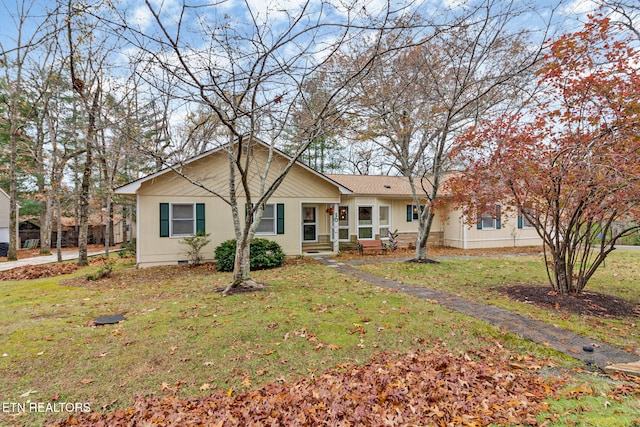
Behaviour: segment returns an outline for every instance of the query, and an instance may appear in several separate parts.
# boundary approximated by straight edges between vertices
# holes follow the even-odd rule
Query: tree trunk
[[[56,245],[57,261],[62,263],[62,253],[61,249],[62,245],[62,227],[61,214],[60,197],[56,186],[56,190],[54,194],[55,198],[55,205],[57,220],[56,219],[57,228]]]
[[[78,260],[78,266],[88,266],[88,251],[87,247],[88,243],[88,218],[89,214],[90,180],[92,161],[90,143],[87,141],[87,148],[86,157],[82,180],[81,189],[79,208],[79,223],[78,246],[79,255]]]
[[[264,285],[256,282],[251,279],[250,270],[250,245],[248,239],[244,238],[237,242],[232,281],[224,291],[224,294],[232,293],[236,289],[251,290],[263,289]]]
[[[427,257],[428,249],[428,239],[433,222],[434,215],[429,208],[429,212],[424,215],[420,214],[420,220],[418,230],[418,237],[416,241],[416,255],[414,260],[411,261],[422,263],[434,263],[437,262]]]
[[[105,257],[109,258],[109,248],[112,243],[113,239],[112,240],[113,221],[111,195],[108,188],[106,207],[106,211],[107,215],[105,227],[105,234],[104,238],[105,250]]]
[[[53,188],[49,188],[46,192],[46,199],[44,203],[44,207],[40,213],[40,222],[41,226],[40,233],[40,254],[49,254],[51,251],[51,240],[53,225],[53,217],[54,193]],[[52,183],[51,186],[56,185]]]
[[[566,295],[572,292],[572,277],[565,258],[562,254],[553,254],[553,272],[554,278],[553,287],[556,292],[562,295]]]

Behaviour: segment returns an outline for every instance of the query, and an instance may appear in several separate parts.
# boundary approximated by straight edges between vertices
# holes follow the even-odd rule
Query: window
[[[256,234],[276,234],[276,225],[275,204],[266,204],[264,210],[262,218],[256,230]]]
[[[532,228],[535,226],[529,220],[523,213],[523,212],[530,216],[533,216],[533,210],[530,208],[523,208],[521,212],[518,215],[518,227],[519,229],[526,228]]]
[[[358,239],[373,239],[373,206],[358,206]]]
[[[418,221],[420,212],[424,211],[424,206],[422,205],[419,206],[415,205],[406,205],[407,213],[407,222]]]
[[[284,234],[285,227],[284,226],[284,204],[278,203],[271,203],[269,204],[265,204],[265,206],[262,218],[256,230],[256,234],[264,235],[277,234]],[[246,205],[244,209],[247,209]]]
[[[205,232],[205,207],[204,203],[160,203],[160,237],[182,237],[194,235],[198,232]]]
[[[349,206],[338,206],[338,239],[342,241],[349,241],[350,238],[349,233]]]
[[[487,206],[484,212],[478,215],[477,222],[477,229],[482,230],[486,230],[501,229],[501,209],[500,205],[494,205],[492,206]]]
[[[382,204],[379,208],[379,234],[380,238],[389,238],[390,216],[390,207]]]
[[[192,204],[171,204],[171,236],[189,236],[195,234],[195,205],[191,203]]]

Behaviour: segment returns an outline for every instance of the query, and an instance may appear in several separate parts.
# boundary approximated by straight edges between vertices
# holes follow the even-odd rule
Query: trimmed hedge
[[[256,270],[273,268],[281,266],[285,260],[285,255],[278,243],[267,239],[255,238],[250,245],[250,266],[251,270]],[[231,239],[220,244],[215,250],[215,258],[217,261],[216,270],[228,272],[233,270],[234,263],[235,259],[236,243],[235,239]]]

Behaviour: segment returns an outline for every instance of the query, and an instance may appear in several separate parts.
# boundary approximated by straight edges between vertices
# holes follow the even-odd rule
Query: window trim
[[[491,230],[498,230],[502,228],[501,211],[501,204],[495,204],[493,205],[487,205],[483,211],[478,213],[477,220],[477,229],[490,231]],[[485,218],[491,218],[493,221],[493,226],[485,227],[484,222]],[[493,213],[490,212],[493,211]]]
[[[530,223],[523,213],[523,210],[519,210],[518,213],[518,228],[521,229],[535,229],[535,226]],[[523,208],[529,210],[533,210],[530,208]]]
[[[357,236],[358,240],[375,240],[375,234],[374,232],[376,223],[375,210],[375,205],[369,204],[363,205],[356,205],[356,218]],[[361,225],[360,222],[360,208],[367,208],[367,207],[371,209],[371,224]],[[360,230],[363,229],[367,229],[367,228],[371,229],[371,238],[360,238]]]
[[[339,205],[337,214],[338,216],[338,241],[346,242],[350,241],[350,209],[349,205]],[[346,208],[346,225],[340,225],[340,209],[342,208]],[[344,230],[346,229],[347,231],[347,238],[345,239],[341,239],[339,238],[340,234],[340,230]]]
[[[408,204],[406,205],[408,213],[406,214],[409,214],[409,210],[410,208],[411,216],[411,220],[408,219],[410,215],[407,215],[407,222],[419,222],[420,215],[420,211],[424,211],[425,207],[426,206],[422,204],[418,205],[412,204]]]
[[[257,228],[255,234],[258,235],[277,235],[277,220],[278,216],[277,211],[277,203],[265,203],[265,209],[263,215]],[[268,231],[258,231],[258,229],[262,223],[265,219],[264,213],[266,213],[267,206],[273,206],[273,217],[267,217],[267,219],[271,219],[273,221],[273,225],[272,230]]]
[[[181,238],[193,236],[197,233],[197,227],[196,220],[197,222],[196,203],[194,202],[169,202],[169,238]],[[181,205],[185,206],[190,205],[192,210],[192,216],[191,220],[192,224],[192,232],[187,234],[178,234],[174,233],[174,217],[173,206]],[[178,219],[178,221],[187,221],[187,219]]]

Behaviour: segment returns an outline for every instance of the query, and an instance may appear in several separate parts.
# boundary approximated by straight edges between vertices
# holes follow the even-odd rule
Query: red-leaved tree
[[[527,111],[503,116],[499,119],[473,128],[460,140],[457,152],[460,159],[466,162],[467,170],[450,183],[469,221],[488,203],[500,202],[517,210],[524,225],[534,227],[544,242],[547,271],[552,288],[560,294],[580,293],[598,268],[622,237],[639,231],[640,194],[640,54],[609,19],[592,15],[581,31],[565,35],[550,43],[549,51],[539,71],[538,94]]]

